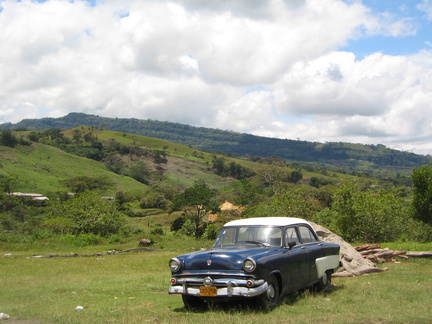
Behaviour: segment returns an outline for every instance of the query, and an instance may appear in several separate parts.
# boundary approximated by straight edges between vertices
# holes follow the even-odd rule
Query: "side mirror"
[[[289,241],[288,244],[289,249],[292,249],[297,243],[294,241]]]

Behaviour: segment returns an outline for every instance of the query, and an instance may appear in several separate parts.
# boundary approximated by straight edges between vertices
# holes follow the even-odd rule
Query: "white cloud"
[[[370,19],[365,25],[366,29],[366,34],[373,35],[379,35],[396,37],[403,36],[410,36],[415,35],[417,29],[411,17],[407,17],[400,19],[396,15],[389,12],[384,12],[379,15]]]
[[[297,138],[320,141],[360,141],[366,143],[383,142],[406,149],[410,145],[405,141],[410,138],[420,138],[421,150],[426,150],[431,120],[426,112],[432,91],[432,58],[430,52],[425,51],[412,56],[392,56],[375,53],[359,61],[354,53],[337,51],[350,40],[375,35],[398,37],[416,34],[415,25],[411,18],[398,18],[388,12],[375,14],[358,1],[320,0],[222,0],[217,1],[183,0],[162,1],[150,0],[104,0],[91,7],[86,1],[49,0],[44,2],[4,0],[0,3],[0,122],[16,122],[24,118],[59,117],[73,111],[79,111],[112,117],[150,118],[286,138]],[[425,0],[418,8],[427,12],[431,2]]]
[[[417,8],[425,13],[428,20],[432,20],[432,1],[430,0],[423,0],[422,3],[418,4],[417,7]]]
[[[426,52],[408,57],[400,56],[396,57],[379,54],[373,54],[360,61],[356,61],[352,53],[334,52],[309,62],[298,64],[282,78],[275,94],[276,105],[279,109],[279,114],[297,116],[307,115],[313,117],[300,122],[296,120],[293,126],[289,123],[267,135],[321,141],[355,141],[378,144],[384,141],[395,145],[399,139],[404,142],[407,138],[429,137],[432,118],[429,113],[429,104],[432,98],[432,53]],[[399,147],[405,149],[410,146],[405,143]],[[415,149],[415,143],[411,143],[410,149]],[[336,69],[337,79],[333,76]],[[313,130],[308,132],[309,127]]]

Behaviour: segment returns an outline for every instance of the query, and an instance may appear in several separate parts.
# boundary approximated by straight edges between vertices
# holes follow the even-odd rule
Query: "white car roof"
[[[297,224],[305,224],[310,225],[306,220],[298,218],[288,217],[259,217],[257,218],[250,218],[242,219],[231,221],[225,224],[224,227],[233,226],[255,226],[253,225],[260,226],[285,226]]]

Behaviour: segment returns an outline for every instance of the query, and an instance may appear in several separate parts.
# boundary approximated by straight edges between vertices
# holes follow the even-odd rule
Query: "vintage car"
[[[304,288],[313,287],[320,291],[327,289],[331,282],[331,274],[340,267],[339,244],[321,242],[309,222],[301,219],[285,217],[262,217],[237,220],[225,224],[218,236],[212,248],[175,257],[168,261],[172,276],[169,294],[180,294],[187,309],[204,306],[208,302],[231,300],[235,298],[245,298],[252,299],[261,307],[266,310],[274,308],[282,296]]]

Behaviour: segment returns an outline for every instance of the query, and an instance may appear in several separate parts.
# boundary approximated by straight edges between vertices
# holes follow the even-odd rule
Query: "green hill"
[[[210,170],[214,155],[206,152],[201,152],[187,146],[173,143],[165,140],[127,133],[96,129],[88,127],[79,127],[66,130],[60,133],[68,144],[59,144],[58,140],[52,140],[52,145],[43,144],[43,139],[28,146],[20,145],[13,147],[0,146],[0,177],[12,177],[17,179],[18,186],[15,191],[44,193],[68,190],[61,181],[78,177],[105,178],[115,185],[106,192],[111,195],[118,191],[131,192],[144,192],[149,188],[147,184],[134,180],[132,176],[127,173],[127,169],[138,163],[142,163],[143,168],[148,168],[153,182],[163,180],[181,188],[189,187],[197,179],[204,179],[213,189],[221,189],[230,185],[234,179],[227,177],[222,177]],[[75,144],[72,139],[77,130],[92,135],[104,148],[101,155],[105,155],[105,160],[98,161],[78,155],[86,155],[87,144],[83,142]],[[117,173],[108,167],[106,159],[114,156],[121,161],[124,168]],[[155,163],[155,152],[167,158],[161,163]],[[18,137],[27,137],[30,131],[15,131],[14,134]],[[238,160],[242,164],[251,165],[251,162]],[[237,160],[226,156],[227,162]]]
[[[58,118],[27,119],[15,124],[8,123],[0,125],[0,130],[5,128],[18,129],[38,130],[50,128],[58,128],[67,129],[83,125],[133,134],[143,135],[167,140],[173,143],[189,146],[195,149],[210,152],[219,152],[236,156],[263,157],[277,156],[287,160],[317,164],[321,164],[330,169],[344,172],[395,173],[408,174],[412,168],[428,164],[432,157],[390,149],[382,145],[368,145],[345,143],[323,143],[294,140],[269,138],[215,129],[191,126],[183,124],[150,120],[144,120],[120,118],[109,118],[79,113],[71,113],[66,116]]]
[[[299,162],[292,163],[277,157],[236,158],[231,156],[200,151],[194,148],[165,140],[123,132],[101,129],[91,126],[81,126],[61,131],[53,128],[39,131],[1,131],[0,139],[0,185],[3,192],[0,217],[0,231],[7,230],[3,240],[15,240],[14,233],[28,234],[26,228],[39,235],[37,231],[48,228],[55,233],[88,233],[88,229],[77,228],[72,216],[80,217],[95,206],[103,207],[107,200],[100,200],[100,196],[115,196],[115,204],[109,204],[115,215],[129,216],[125,221],[132,226],[126,232],[140,233],[144,228],[153,235],[163,235],[176,219],[176,225],[187,233],[200,233],[205,230],[207,225],[193,223],[188,219],[179,217],[184,211],[179,207],[170,213],[185,189],[193,188],[202,179],[203,188],[214,193],[215,203],[221,204],[228,201],[242,207],[246,216],[281,215],[290,215],[321,222],[331,226],[337,226],[334,219],[345,212],[339,212],[345,204],[332,203],[347,196],[347,206],[353,203],[350,197],[359,192],[359,200],[363,205],[356,204],[360,217],[386,217],[390,215],[402,223],[394,227],[400,230],[392,239],[409,230],[410,235],[418,231],[403,219],[409,212],[409,202],[412,196],[411,179],[403,175],[391,176],[341,173]],[[50,202],[38,203],[26,198],[7,196],[11,191],[32,192],[48,195]],[[75,199],[64,199],[65,215],[59,218],[57,209],[63,202],[65,192],[81,193],[87,190],[96,191],[77,195]],[[218,223],[240,216],[239,210],[229,210],[218,213]],[[107,229],[104,233],[120,234],[120,228],[116,227],[116,232]],[[51,192],[59,192],[59,204],[51,202],[57,202]],[[102,215],[99,211],[92,209],[91,215]],[[207,234],[212,235],[216,233],[211,227]],[[93,233],[99,233],[98,224]],[[389,226],[385,233],[392,233]],[[139,223],[145,216],[145,224]],[[82,210],[76,214],[79,205]],[[12,190],[10,184],[16,185]]]
[[[145,192],[149,185],[163,181],[179,189],[191,186],[197,179],[204,179],[211,188],[224,191],[230,191],[236,179],[240,179],[238,171],[253,173],[260,172],[265,165],[281,165],[287,174],[300,168],[300,166],[291,167],[276,159],[253,161],[249,159],[242,159],[200,151],[190,147],[161,139],[115,131],[82,126],[58,132],[45,131],[38,133],[38,142],[34,142],[30,145],[17,145],[13,147],[0,146],[0,177],[12,177],[17,179],[18,186],[15,191],[45,193],[57,191],[66,191],[67,187],[62,181],[78,177],[104,177],[115,185],[105,193],[111,195],[118,191],[129,192]],[[319,177],[322,183],[330,183],[335,181],[335,173],[330,174],[325,171],[305,168],[301,172],[305,179]],[[237,170],[235,175],[215,172],[213,163],[215,158],[226,165]],[[31,137],[32,131],[14,131],[15,136],[21,138]],[[136,172],[144,172],[144,179],[136,176]],[[339,181],[348,175],[338,174]],[[89,154],[93,158],[86,158]]]
[[[70,178],[83,176],[88,177],[104,177],[116,184],[114,188],[107,192],[111,194],[116,190],[127,191],[144,190],[147,186],[129,177],[122,176],[108,171],[104,165],[95,161],[70,154],[51,146],[35,143],[30,146],[17,146],[14,148],[0,146],[0,175],[17,178],[18,186],[15,191],[28,192],[35,192],[45,194],[49,192],[60,191],[67,191],[66,186],[60,182]]]

